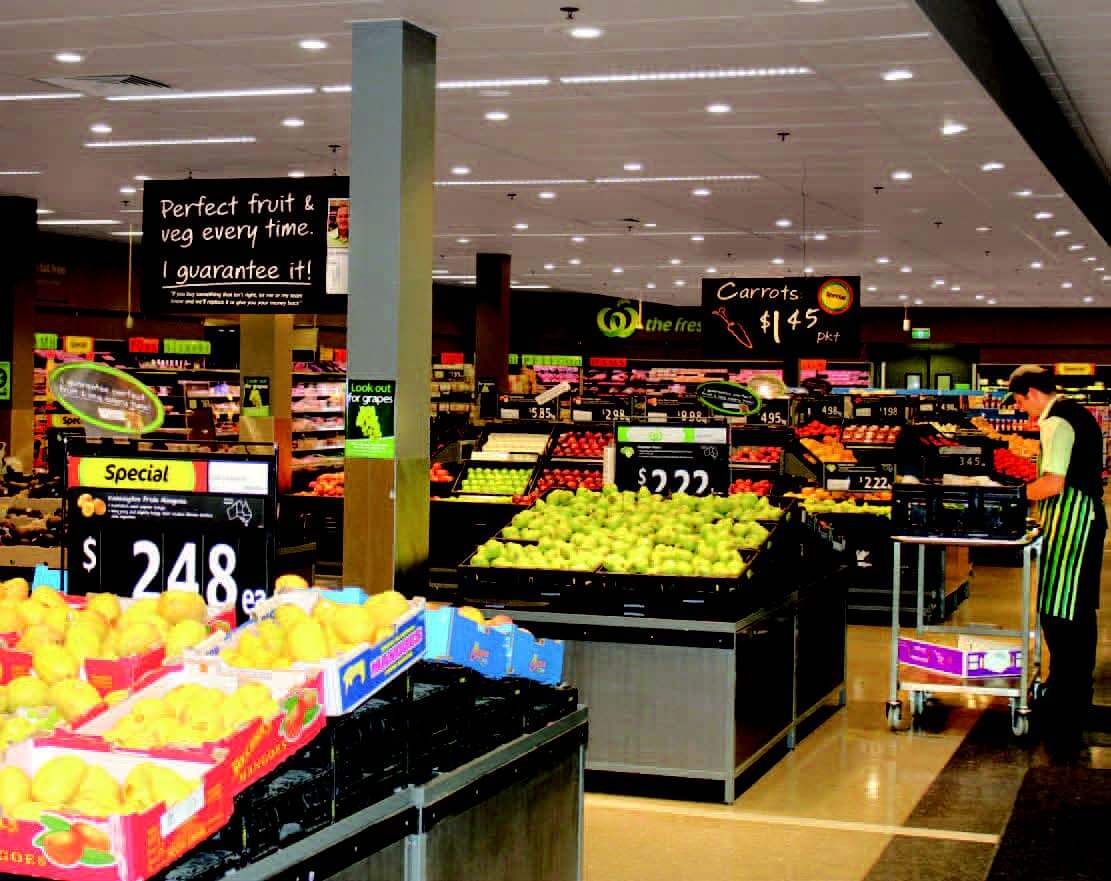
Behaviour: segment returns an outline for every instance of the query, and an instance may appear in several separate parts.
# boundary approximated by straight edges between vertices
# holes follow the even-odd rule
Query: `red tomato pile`
[[[782,451],[780,447],[764,446],[762,447],[739,447],[734,450],[729,459],[733,462],[777,464],[780,460]]]
[[[901,432],[901,426],[877,425],[848,425],[844,430],[842,439],[845,444],[851,443],[858,444],[868,443],[883,444],[893,444]]]
[[[605,447],[611,445],[614,441],[613,432],[585,431],[569,431],[559,436],[552,456],[562,458],[602,458]]]
[[[811,422],[803,426],[796,427],[796,433],[799,438],[840,437],[841,431],[839,427],[827,425],[816,420],[812,420]]]
[[[430,483],[450,483],[454,481],[454,476],[446,469],[442,463],[433,463],[430,472]]]
[[[770,493],[772,486],[771,482],[767,480],[754,481],[749,479],[737,479],[731,485],[729,491],[730,495],[745,493],[753,493],[760,496],[765,496]]]
[[[324,473],[309,483],[310,495],[342,498],[344,494],[344,484],[345,476],[344,472]]]
[[[1005,475],[1021,479],[1027,482],[1031,482],[1037,478],[1037,469],[1034,462],[1003,448],[997,448],[994,453],[994,466],[996,471]]]

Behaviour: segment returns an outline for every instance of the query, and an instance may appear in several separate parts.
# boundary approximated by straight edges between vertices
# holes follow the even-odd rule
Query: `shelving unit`
[[[433,362],[432,370],[430,413],[433,417],[439,413],[462,413],[474,415],[475,403],[475,376],[473,364],[448,364]]]
[[[331,370],[325,371],[295,370],[293,374],[292,403],[292,454],[295,458],[294,471],[342,466],[342,457],[325,456],[326,461],[310,462],[300,459],[313,454],[325,454],[343,450],[344,408],[346,393],[346,374]]]

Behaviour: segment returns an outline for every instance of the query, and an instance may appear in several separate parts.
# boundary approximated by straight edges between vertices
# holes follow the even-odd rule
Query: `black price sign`
[[[790,401],[784,398],[764,400],[760,410],[754,415],[747,417],[746,424],[751,425],[757,424],[772,427],[788,426],[789,422],[789,409]]]
[[[974,474],[987,473],[989,466],[989,458],[982,448],[969,446],[946,446],[937,448],[937,452],[941,462],[942,470],[947,473]]]
[[[648,399],[646,406],[646,417],[648,421],[661,423],[670,422],[699,423],[707,423],[712,420],[708,410],[701,402],[694,398],[678,399]]]
[[[895,464],[831,463],[825,466],[826,488],[830,490],[840,490],[870,492],[892,491],[895,475]]]
[[[258,602],[269,595],[274,565],[273,532],[276,504],[273,458],[211,455],[194,458],[157,453],[111,454],[106,448],[73,446],[67,461],[67,566],[69,590],[74,593],[107,592],[138,599],[157,595],[170,589],[198,592],[209,605],[233,605],[243,621]]]
[[[818,421],[826,424],[843,419],[845,415],[845,400],[843,396],[836,396],[817,399],[803,400],[801,407],[805,421]]]
[[[520,420],[553,421],[558,420],[560,407],[558,400],[551,400],[546,403],[540,404],[532,396],[501,396],[499,414],[502,420]]]
[[[632,416],[631,399],[614,397],[612,398],[575,398],[571,405],[571,413],[572,421],[579,422],[599,421],[604,422],[622,421]]]
[[[167,180],[146,182],[144,193],[142,276],[142,307],[148,312],[262,313],[340,312],[346,310],[345,284],[349,235],[348,178]]]
[[[702,323],[704,342],[708,351],[716,355],[730,357],[771,356],[782,357],[788,353],[822,357],[856,349],[859,344],[860,309],[860,280],[858,276],[832,277],[807,277],[796,278],[758,278],[704,279],[702,285],[703,312]]]
[[[853,402],[853,418],[870,420],[875,423],[890,424],[901,424],[906,421],[907,413],[907,401],[901,398],[889,397],[856,397]]]
[[[959,414],[961,411],[961,403],[960,398],[956,397],[939,397],[936,402],[936,409],[938,413],[953,414]]]
[[[644,487],[654,494],[667,495],[679,492],[697,496],[728,492],[730,483],[728,429],[723,426],[704,427],[641,425],[618,425],[617,430],[617,447],[615,482],[620,490],[637,490]]]

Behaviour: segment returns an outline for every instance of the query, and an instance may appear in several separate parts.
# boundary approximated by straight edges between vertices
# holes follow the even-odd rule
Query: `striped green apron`
[[[1041,513],[1044,538],[1039,564],[1039,610],[1049,616],[1072,620],[1075,614],[1081,566],[1087,542],[1095,519],[1094,502],[1090,497],[1067,485],[1063,492],[1042,502]]]

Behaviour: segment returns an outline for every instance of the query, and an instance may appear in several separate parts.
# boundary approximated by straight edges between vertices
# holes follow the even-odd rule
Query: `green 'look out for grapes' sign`
[[[349,458],[382,459],[394,459],[396,452],[395,421],[396,381],[377,379],[349,379],[347,383],[345,437],[345,455]]]

